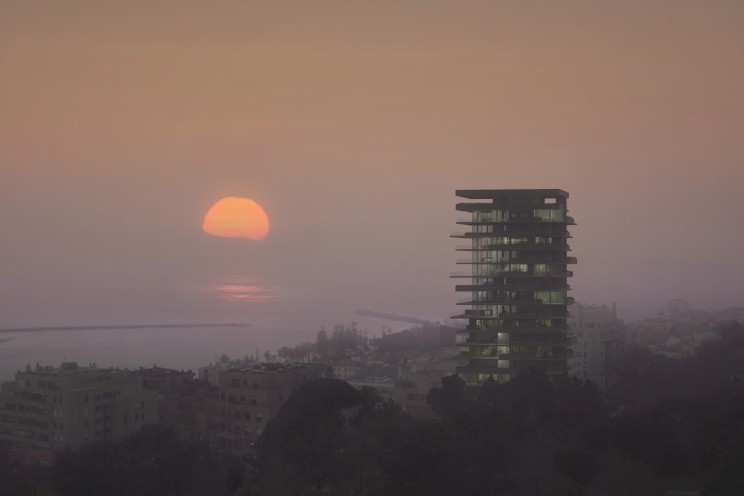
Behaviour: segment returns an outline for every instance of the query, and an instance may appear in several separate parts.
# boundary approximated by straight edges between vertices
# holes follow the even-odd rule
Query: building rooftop
[[[112,372],[118,370],[111,368],[98,368],[95,363],[91,363],[87,366],[80,366],[75,362],[63,362],[59,367],[47,366],[41,366],[37,363],[36,367],[32,368],[29,363],[24,370],[18,371],[27,374],[52,375],[60,375],[58,376],[79,374],[95,372]]]
[[[191,370],[188,371],[172,369],[161,367],[156,366],[158,365],[154,365],[149,368],[139,367],[138,369],[131,371],[142,375],[149,376],[181,375],[188,374],[194,375]]]
[[[267,373],[278,372],[288,370],[298,369],[321,365],[324,364],[310,363],[256,363],[248,366],[230,369],[226,372]]]
[[[569,198],[569,193],[560,189],[475,189],[472,190],[456,190],[456,196],[471,199],[492,199],[509,195],[530,196],[562,197]]]

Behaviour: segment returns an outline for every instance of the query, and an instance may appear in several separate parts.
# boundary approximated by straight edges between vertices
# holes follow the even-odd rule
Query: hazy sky
[[[340,314],[358,307],[437,318],[455,313],[455,239],[455,188],[561,188],[570,192],[569,208],[577,223],[571,245],[580,263],[574,267],[573,296],[589,304],[617,301],[621,310],[656,308],[672,297],[685,297],[698,307],[744,305],[744,1],[384,1],[143,1],[109,2],[0,0],[0,325],[68,323],[177,315],[200,318],[178,298],[181,291],[233,275],[256,276],[284,288],[317,286],[316,303]],[[222,196],[248,196],[264,206],[273,224],[268,238],[260,243],[210,238],[201,232],[202,216]]]

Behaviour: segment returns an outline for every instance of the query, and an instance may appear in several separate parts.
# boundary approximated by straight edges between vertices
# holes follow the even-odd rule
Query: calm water
[[[24,368],[28,364],[57,365],[63,361],[72,360],[85,364],[95,362],[99,367],[117,366],[122,367],[157,366],[194,370],[211,362],[222,352],[236,358],[276,349],[280,346],[311,340],[321,325],[329,326],[353,317],[353,308],[340,311],[337,319],[318,311],[321,307],[314,292],[273,286],[260,279],[252,277],[230,277],[211,284],[189,286],[162,298],[164,312],[155,313],[151,311],[133,312],[123,320],[119,313],[113,322],[101,317],[87,317],[86,321],[59,321],[39,323],[30,319],[27,324],[16,321],[4,327],[96,325],[198,323],[244,323],[249,325],[238,327],[209,326],[184,328],[112,329],[49,330],[0,333],[0,379],[8,380],[16,370]]]
[[[53,331],[14,333],[5,334],[1,339],[12,338],[0,345],[0,360],[2,364],[2,378],[6,380],[8,375],[30,363],[33,367],[37,361],[44,365],[57,365],[62,361],[72,360],[85,364],[94,362],[99,366],[112,366],[131,367],[156,365],[179,369],[195,369],[212,361],[214,356],[224,352],[234,356],[255,353],[256,340],[250,327],[228,328],[213,328],[203,328]]]
[[[408,325],[360,317],[353,312],[359,306],[343,295],[324,293],[318,288],[283,287],[255,277],[228,277],[210,284],[196,284],[181,288],[174,292],[154,295],[149,300],[150,304],[111,313],[105,300],[98,307],[91,305],[91,312],[78,312],[82,317],[58,317],[42,322],[30,318],[1,323],[0,328],[18,327],[114,325],[141,325],[187,323],[244,323],[249,325],[238,327],[209,326],[181,328],[46,330],[42,331],[0,332],[0,379],[7,380],[18,370],[29,364],[57,365],[63,361],[76,361],[83,364],[94,362],[100,367],[148,367],[154,365],[177,369],[194,370],[211,362],[222,352],[234,358],[275,350],[279,347],[313,340],[320,327],[332,328],[333,324],[357,322],[372,335],[379,334],[383,325],[398,330]]]

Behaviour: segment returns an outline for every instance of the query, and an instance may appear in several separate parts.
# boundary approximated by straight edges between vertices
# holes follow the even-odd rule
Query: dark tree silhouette
[[[352,411],[360,404],[361,394],[346,382],[334,379],[322,379],[306,383],[281,407],[276,418],[270,421],[257,444],[257,478],[252,484],[251,490],[257,494],[320,494],[329,488],[339,488],[350,475],[352,469],[347,447],[345,428]]]
[[[52,473],[53,486],[60,495],[80,496],[95,495],[165,495],[194,496],[202,494],[226,495],[234,492],[240,484],[245,465],[229,455],[218,453],[205,444],[181,441],[170,428],[161,425],[147,426],[125,441],[95,443],[82,448],[78,451],[68,451],[60,455]]]

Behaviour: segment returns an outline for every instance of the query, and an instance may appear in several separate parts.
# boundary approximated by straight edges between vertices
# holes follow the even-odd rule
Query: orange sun
[[[206,233],[216,236],[235,238],[245,238],[256,241],[264,239],[269,232],[269,222],[267,214],[259,204],[252,200],[246,198],[226,197],[215,203],[209,210],[204,218],[203,229]]]

